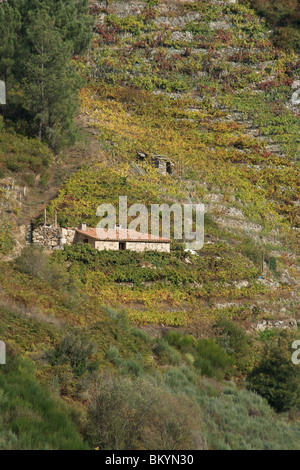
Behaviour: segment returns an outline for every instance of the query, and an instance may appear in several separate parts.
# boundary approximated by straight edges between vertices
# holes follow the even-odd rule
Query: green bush
[[[154,349],[155,352],[158,356],[161,363],[164,364],[177,365],[180,363],[181,357],[180,353],[173,347],[169,345],[169,343],[163,338],[158,341],[158,342],[155,348]]]
[[[247,378],[247,385],[249,389],[255,391],[262,396],[266,398],[271,406],[278,412],[283,412],[293,408],[300,409],[300,370],[299,366],[292,363],[292,351],[291,347],[294,337],[290,332],[282,331],[279,336],[266,344],[259,362],[257,366],[250,372]]]
[[[8,222],[4,223],[6,222],[1,221],[0,224],[0,253],[6,255],[8,255],[13,249],[16,243],[14,238],[11,232],[12,228],[12,225]]]
[[[190,350],[193,350],[197,344],[197,343],[196,339],[192,336],[188,334],[185,334],[172,330],[170,331],[164,335],[164,339],[171,345],[176,347],[176,348],[184,350],[184,352],[186,352]]]
[[[145,0],[146,2],[150,7],[159,5],[160,4],[160,0]]]
[[[228,355],[226,351],[217,344],[214,340],[208,339],[199,340],[197,347],[197,354],[194,365],[202,374],[210,377],[214,376],[220,378],[224,377],[226,374],[230,374],[232,367],[233,362],[232,358]]]
[[[25,246],[20,255],[15,261],[15,266],[18,271],[37,277],[47,283],[52,287],[57,290],[66,288],[69,285],[74,284],[74,279],[69,274],[65,266],[56,262],[51,261],[47,255],[43,251],[43,249],[35,245]]]
[[[253,239],[254,238],[248,238],[243,241],[243,242],[240,247],[240,252],[254,263],[255,266],[260,267],[261,267],[262,261],[262,252],[261,247],[257,245]]]
[[[220,317],[216,322],[215,327],[218,332],[217,342],[233,359],[235,368],[242,373],[247,373],[253,365],[254,359],[252,340],[243,327],[230,320]]]
[[[86,371],[92,372],[96,367],[96,363],[90,360],[89,358],[94,351],[94,346],[85,335],[74,332],[68,332],[62,339],[59,344],[57,344],[54,350],[47,352],[46,357],[52,366],[67,364],[69,363],[75,375],[79,376],[83,375]]]
[[[276,45],[285,49],[292,49],[298,51],[300,50],[300,34],[299,30],[300,16],[300,8],[298,0],[289,0],[285,1],[281,0],[250,0],[250,4],[261,16],[265,17],[269,25],[274,29],[273,38]]]
[[[136,327],[133,327],[131,331],[134,336],[140,339],[146,343],[150,344],[152,343],[152,339],[150,335],[141,329]]]

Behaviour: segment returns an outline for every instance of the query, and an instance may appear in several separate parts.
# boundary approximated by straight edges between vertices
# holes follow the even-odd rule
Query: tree
[[[71,54],[82,54],[87,50],[91,41],[93,20],[88,14],[89,8],[89,0],[8,0],[1,5],[0,9],[3,10],[5,16],[11,20],[17,15],[21,18],[21,37],[26,36],[25,32],[31,21],[33,16],[38,15],[40,11],[44,11],[54,20],[54,25],[59,31],[64,42],[68,42],[70,45]],[[4,31],[6,36],[10,31]]]
[[[32,116],[33,129],[38,137],[45,140],[53,148],[58,150],[64,145],[72,143],[75,137],[73,122],[73,118],[78,102],[77,97],[81,82],[75,70],[69,63],[70,50],[68,44],[63,42],[59,32],[55,27],[54,22],[45,11],[42,11],[32,19],[32,24],[27,28],[26,33],[28,44],[28,51],[23,60],[22,67],[24,74],[21,82],[24,95],[24,105]]]
[[[262,356],[258,364],[247,377],[248,388],[256,392],[267,399],[270,405],[275,408],[278,412],[283,412],[295,407],[300,408],[300,370],[299,366],[293,364],[291,356],[292,356],[291,346],[293,341],[292,335],[284,330],[274,342],[265,346]]]
[[[6,5],[0,8],[0,35],[1,39],[0,46],[0,78],[3,78],[7,84],[7,82],[14,64],[14,59],[16,51],[17,41],[17,33],[20,29],[21,25],[21,17],[20,12],[7,3]]]
[[[75,69],[71,64],[72,55],[83,53],[88,47],[92,34],[92,21],[88,14],[88,0],[9,0],[0,4],[0,79],[4,78],[9,83],[7,99],[6,115],[12,121],[18,123],[18,127],[28,134],[37,136],[47,142],[55,151],[59,151],[62,147],[73,143],[76,135],[73,119],[78,105],[78,92],[81,85],[81,81]]]

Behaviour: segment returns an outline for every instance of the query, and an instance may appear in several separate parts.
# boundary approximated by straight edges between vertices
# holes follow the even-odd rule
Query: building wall
[[[119,242],[109,241],[96,241],[95,244],[95,248],[100,251],[105,250],[103,249],[110,250],[115,250],[113,251],[119,250]]]
[[[128,242],[126,243],[126,247],[128,250],[141,252],[146,251],[171,252],[170,251],[170,243],[161,243],[141,242],[135,242],[131,241],[133,242]]]
[[[80,233],[77,232],[73,229],[55,228],[52,226],[41,226],[34,230],[32,242],[48,249],[60,249],[65,245],[70,245],[74,243],[84,243],[87,239],[90,246],[100,251],[105,250],[119,251],[119,241],[97,241]],[[126,249],[138,252],[149,251],[170,252],[170,243],[156,243],[146,242],[128,241],[126,244]]]
[[[132,251],[136,251],[138,252],[149,251],[170,252],[170,243],[158,243],[140,242],[136,242],[132,241],[130,242],[126,242],[126,249]],[[108,250],[119,251],[119,241],[95,241],[93,246],[100,251],[104,250]],[[94,242],[91,238],[89,242]],[[81,236],[83,240],[83,238],[85,237]]]
[[[131,241],[126,243],[126,248],[127,250],[139,252],[148,251],[170,252],[170,243],[160,243],[138,242]],[[89,237],[89,244],[94,248],[100,251],[104,250],[108,250],[119,251],[119,241],[96,241]],[[85,236],[77,233],[76,243],[84,243]]]
[[[32,233],[32,243],[38,245],[47,249],[61,249],[65,245],[69,245],[73,244],[75,237],[75,229],[67,229],[58,227],[56,228],[53,226],[38,226]]]
[[[85,243],[85,240],[88,239],[88,243],[92,248],[96,248],[96,244],[97,242],[92,238],[90,238],[80,233],[76,232],[76,234],[74,242],[77,243]]]
[[[37,245],[41,247],[43,247],[50,250],[56,248],[60,245],[61,235],[61,229],[50,226],[41,226],[39,227],[33,231],[32,238],[32,242]]]

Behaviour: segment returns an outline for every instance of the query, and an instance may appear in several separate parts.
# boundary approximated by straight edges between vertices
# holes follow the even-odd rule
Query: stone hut
[[[58,227],[54,225],[43,225],[32,231],[31,242],[48,250],[55,250],[62,249],[64,245],[71,245],[75,243],[87,243],[92,247],[98,250],[116,250],[148,251],[170,252],[170,246],[171,240],[166,238],[157,237],[147,233],[142,233],[132,230],[124,229],[117,227],[114,229],[108,229],[88,228],[86,224],[82,224],[80,229],[64,228]]]
[[[76,229],[75,243],[87,243],[94,248],[100,251],[105,249],[117,251],[120,250],[127,250],[140,252],[149,251],[170,252],[170,246],[171,240],[166,238],[157,237],[147,233],[143,233],[132,230],[124,229],[117,227],[113,229],[87,228],[84,224],[80,229]]]

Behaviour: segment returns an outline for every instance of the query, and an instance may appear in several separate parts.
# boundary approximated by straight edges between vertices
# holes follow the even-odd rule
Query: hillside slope
[[[211,311],[254,320],[273,318],[280,319],[297,318],[297,290],[299,271],[296,254],[299,210],[299,109],[291,104],[292,84],[299,70],[299,59],[296,55],[275,49],[270,40],[265,25],[252,10],[233,2],[162,2],[154,8],[142,2],[113,2],[108,6],[96,3],[91,7],[96,23],[92,47],[85,59],[78,60],[78,68],[89,82],[81,93],[82,112],[87,126],[92,129],[105,156],[105,161],[85,166],[67,182],[49,208],[50,221],[56,208],[62,226],[75,226],[84,221],[93,227],[97,222],[96,207],[105,201],[117,206],[119,194],[127,194],[129,203],[204,203],[208,214],[205,227],[206,243],[198,259],[183,258],[182,269],[176,264],[176,277],[171,278],[172,262],[162,276],[147,267],[152,273],[146,282],[144,262],[136,281],[121,262],[122,278],[106,273],[105,288],[93,285],[93,292],[105,301],[125,304],[133,319],[145,322],[175,323],[186,324],[192,316],[198,317],[215,316]],[[137,160],[137,152],[168,156],[174,164],[173,175],[162,175],[154,168]],[[262,269],[262,252],[265,260]]]
[[[299,337],[299,167],[299,107],[291,97],[299,85],[300,61],[296,53],[274,48],[266,23],[241,2],[208,0],[91,1],[90,13],[95,19],[94,37],[87,55],[71,59],[86,82],[80,93],[81,110],[78,119],[82,136],[76,146],[56,157],[41,143],[0,128],[0,208],[1,212],[0,261],[0,339],[5,341],[13,366],[7,372],[0,369],[0,406],[8,412],[0,423],[0,448],[60,447],[55,437],[56,429],[40,441],[38,431],[50,418],[31,397],[21,395],[16,413],[10,380],[21,381],[21,370],[38,394],[43,397],[46,387],[51,393],[50,410],[58,402],[60,423],[66,424],[62,447],[112,449],[299,449],[299,372],[290,362],[290,343]],[[118,206],[119,195],[128,195],[128,204],[205,203],[205,245],[196,255],[184,251],[184,243],[172,243],[172,253],[98,252],[83,244],[45,253],[33,245],[20,252],[26,244],[27,224],[43,224],[43,212],[46,207],[48,224],[53,222],[56,210],[61,227],[76,227],[80,223],[97,224],[96,208],[103,202]],[[249,386],[248,376],[273,347],[282,362],[282,376],[266,375],[267,389],[277,381],[274,396],[287,397],[279,414]],[[172,174],[161,174],[147,159],[142,163],[136,155],[141,152],[151,155],[164,155],[174,163]],[[36,440],[29,443],[25,438],[31,427]],[[9,431],[10,441],[3,439],[2,430]],[[150,409],[149,418],[143,419],[145,407]],[[27,358],[26,365],[13,357]],[[75,423],[85,444],[74,429]]]

